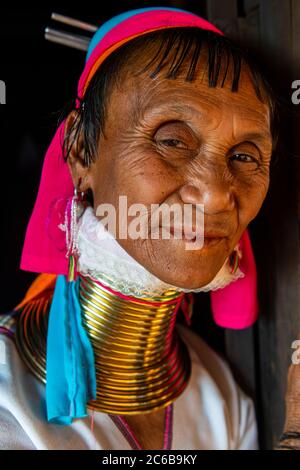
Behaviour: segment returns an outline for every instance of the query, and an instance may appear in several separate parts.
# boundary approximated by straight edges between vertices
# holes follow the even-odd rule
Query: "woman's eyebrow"
[[[205,119],[207,123],[209,117],[205,109],[201,110],[189,105],[177,103],[168,104],[161,104],[155,105],[151,104],[142,110],[140,108],[140,114],[139,118],[153,115],[156,116],[160,111],[164,118],[166,118],[168,112],[174,113],[180,117],[184,115],[194,116],[198,119]],[[271,132],[266,130],[259,130],[261,129],[249,132],[245,134],[244,140],[253,140],[264,141],[271,138]]]
[[[168,118],[168,112],[173,113],[172,118],[174,119],[175,115],[181,118],[184,116],[193,116],[200,120],[204,120],[204,118],[207,123],[208,117],[207,112],[197,109],[193,106],[185,104],[177,103],[160,103],[157,105],[153,105],[152,103],[142,110],[140,108],[139,120],[145,118],[153,116],[157,117],[157,116],[161,115],[164,120]],[[256,142],[262,144],[266,144],[266,141],[272,141],[271,130],[264,128],[260,129],[250,124],[249,127],[251,126],[253,130],[246,131],[239,136],[240,142],[245,142],[247,141],[251,143],[251,141]]]
[[[204,113],[191,106],[182,104],[177,104],[171,103],[173,104],[159,104],[156,106],[152,104],[144,109],[142,112],[143,117],[147,115],[151,115],[152,114],[157,115],[158,112],[161,112],[165,117],[167,112],[171,112],[180,116],[186,115],[195,116],[199,119],[199,118],[203,119]]]
[[[248,132],[241,134],[240,139],[241,141],[250,143],[253,141],[258,142],[264,144],[268,141],[272,141],[272,136],[270,131],[250,131],[252,132]]]

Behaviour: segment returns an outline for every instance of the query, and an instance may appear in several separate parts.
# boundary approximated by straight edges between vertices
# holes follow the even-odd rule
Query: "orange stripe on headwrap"
[[[132,39],[146,34],[150,32],[156,31],[169,28],[163,25],[162,27],[150,29],[142,33],[138,33],[122,40],[117,43],[113,44],[110,48],[104,51],[102,55],[98,58],[92,67],[86,80],[83,90],[83,94],[85,94],[87,88],[92,78],[98,69],[99,67],[110,54],[124,44],[128,42]],[[175,26],[171,25],[170,24],[169,29]]]

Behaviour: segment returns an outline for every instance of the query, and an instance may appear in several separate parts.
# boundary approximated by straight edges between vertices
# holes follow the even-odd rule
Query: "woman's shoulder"
[[[234,378],[233,373],[227,360],[216,351],[195,331],[190,327],[180,323],[176,325],[177,330],[187,346],[191,355],[191,361],[201,366],[199,370],[205,371],[217,386],[222,394],[226,399],[239,392],[239,387]]]
[[[45,305],[45,301],[51,299],[54,289],[56,276],[47,274],[39,274],[30,285],[22,301],[9,312],[0,314],[0,352],[2,352],[2,361],[0,361],[0,406],[4,406],[3,401],[12,393],[11,398],[15,397],[19,390],[23,379],[27,380],[29,371],[24,359],[23,354],[20,354],[18,346],[19,328],[20,323],[23,313],[25,318],[26,314],[38,309]]]
[[[206,401],[207,413],[211,413],[212,420],[218,419],[215,417],[219,412],[225,416],[228,421],[229,433],[232,437],[231,441],[232,448],[237,449],[258,449],[256,414],[253,398],[248,395],[244,391],[235,380],[233,373],[227,360],[212,348],[201,336],[188,326],[178,323],[176,326],[177,330],[187,346],[191,356],[192,368],[194,368],[193,388],[197,387],[202,398]]]
[[[0,397],[3,401],[5,391],[9,394],[14,379],[20,371],[20,365],[22,368],[23,365],[16,346],[16,330],[19,312],[15,311],[11,311],[0,315]],[[0,405],[4,405],[1,402]]]
[[[9,378],[14,376],[14,368],[15,358],[18,354],[16,349],[15,340],[15,336],[17,320],[17,316],[18,312],[12,311],[0,315],[0,388],[1,396],[3,396],[4,389],[7,389],[8,385],[10,382]]]
[[[0,314],[0,334],[8,336],[12,338],[13,338],[15,334],[17,318],[18,312],[13,310],[14,311],[7,312],[3,314]]]
[[[0,315],[0,421],[0,450],[26,450],[35,448],[26,430],[30,421],[28,417],[31,413],[31,409],[32,403],[28,400],[28,396],[32,396],[32,401],[36,401],[36,391],[33,385],[34,378],[29,374],[26,366],[19,354],[15,340],[15,332],[18,312],[13,311],[8,313]]]

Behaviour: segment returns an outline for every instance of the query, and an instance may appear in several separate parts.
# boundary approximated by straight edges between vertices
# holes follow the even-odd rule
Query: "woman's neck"
[[[175,400],[183,391],[187,385],[191,370],[190,359],[187,348],[175,329],[176,318],[183,294],[171,292],[155,299],[130,297],[115,291],[101,283],[81,274],[79,288],[79,298],[82,309],[82,320],[92,344],[95,357],[95,361],[97,384],[97,395],[96,400],[89,402],[88,406],[97,410],[113,414],[132,414],[147,413],[166,406]]]
[[[182,393],[188,382],[190,374],[190,358],[186,346],[179,336],[175,328],[177,313],[185,294],[154,276],[128,254],[95,216],[91,207],[87,208],[81,218],[78,235],[79,258],[77,262],[79,277],[79,299],[81,306],[83,324],[87,331],[94,351],[97,383],[97,399],[87,405],[97,410],[115,414],[137,414],[149,412],[166,406]]]

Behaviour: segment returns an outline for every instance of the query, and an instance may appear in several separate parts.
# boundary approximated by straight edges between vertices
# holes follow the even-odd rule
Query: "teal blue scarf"
[[[75,281],[68,282],[65,275],[58,275],[49,314],[48,323],[46,357],[46,397],[47,417],[48,421],[58,424],[70,424],[74,418],[81,418],[87,416],[87,401],[96,398],[96,381],[94,355],[92,347],[86,331],[82,325],[81,314],[81,309],[79,301],[79,278]]]

